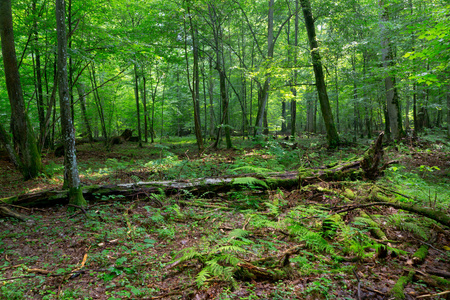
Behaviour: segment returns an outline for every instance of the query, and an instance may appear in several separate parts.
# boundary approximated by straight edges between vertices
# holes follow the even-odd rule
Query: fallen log
[[[162,189],[166,195],[179,194],[185,192],[197,196],[211,196],[235,190],[250,189],[266,190],[279,188],[290,189],[324,180],[343,180],[361,178],[374,178],[379,175],[380,171],[379,165],[381,161],[383,152],[382,145],[383,134],[382,132],[372,146],[368,149],[360,160],[324,169],[302,169],[297,172],[271,173],[265,175],[257,174],[243,174],[239,176],[227,176],[216,178],[201,178],[189,180],[158,181],[96,186],[86,186],[82,187],[84,198],[89,201],[96,201],[106,199],[114,199],[118,197],[136,197],[142,195],[160,194]],[[52,206],[56,204],[68,204],[68,190],[50,190],[32,194],[26,194],[8,198],[0,199],[3,202],[28,207]]]

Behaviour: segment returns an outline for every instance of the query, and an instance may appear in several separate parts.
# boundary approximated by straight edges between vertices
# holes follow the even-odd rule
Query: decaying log
[[[5,206],[1,205],[3,206],[0,206],[0,216],[9,217],[15,218],[20,220],[22,221],[26,221],[27,219],[27,217],[14,211],[10,209]]]
[[[291,189],[299,186],[324,180],[344,180],[363,177],[373,178],[379,174],[377,170],[382,157],[382,144],[383,133],[381,133],[373,145],[360,160],[324,169],[302,169],[297,172],[273,173],[263,176],[259,174],[245,174],[238,176],[228,176],[216,178],[203,178],[179,181],[159,181],[97,186],[83,186],[83,193],[85,200],[96,201],[105,196],[109,198],[120,197],[134,197],[140,194],[159,194],[163,190],[166,195],[178,194],[187,191],[194,196],[212,196],[230,191],[249,188],[272,189],[280,188]],[[52,206],[56,204],[68,204],[67,191],[63,190],[51,190],[32,194],[28,194],[2,199],[8,203],[29,207]],[[252,182],[246,185],[245,182]]]
[[[381,166],[379,165],[382,161],[383,155],[382,140],[383,142],[384,132],[382,132],[374,142],[370,148],[366,150],[362,158],[343,164],[338,164],[318,169],[303,168],[299,169],[299,179],[302,185],[305,184],[310,184],[319,180],[328,181],[332,180],[336,181],[362,179],[368,179],[372,180],[377,178],[387,165],[397,162],[396,161],[388,162]]]

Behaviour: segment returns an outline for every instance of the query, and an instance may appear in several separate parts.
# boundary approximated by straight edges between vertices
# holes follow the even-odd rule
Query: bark
[[[84,124],[86,132],[86,134],[90,142],[93,142],[93,139],[91,127],[89,121],[87,114],[86,103],[86,98],[85,93],[84,84],[80,83],[77,86],[78,91],[81,110]]]
[[[334,122],[332,112],[329,101],[324,77],[321,59],[319,52],[319,48],[316,36],[315,29],[314,18],[313,20],[311,5],[309,0],[300,0],[303,12],[311,53],[312,60],[316,83],[316,86],[319,98],[322,115],[326,127],[328,146],[331,148],[337,147],[340,142],[339,136]]]
[[[199,58],[198,43],[197,38],[198,32],[193,23],[191,11],[190,3],[187,3],[187,11],[189,18],[189,23],[190,27],[193,46],[193,73],[192,84],[191,86],[189,71],[189,63],[187,47],[187,32],[186,23],[184,23],[185,29],[185,51],[186,69],[188,77],[188,83],[189,87],[192,97],[194,112],[194,129],[196,137],[197,145],[200,152],[204,149],[203,142],[201,130],[200,115],[199,102],[199,67],[198,62]]]
[[[448,90],[446,95],[447,99],[447,130],[447,135],[449,139],[450,137],[450,90],[450,86],[449,85]]]
[[[36,15],[35,19],[33,21],[33,31],[35,47],[34,46],[34,51],[36,66],[35,64],[36,77],[36,81],[35,85],[36,87],[38,115],[39,119],[39,123],[40,133],[38,141],[42,141],[44,136],[46,135],[45,116],[44,114],[45,108],[43,97],[42,79],[41,66],[41,59],[38,42],[39,42],[38,27],[37,22],[38,16],[37,18],[36,0],[33,0],[32,5],[33,14]],[[40,145],[43,146],[43,144]]]
[[[144,119],[144,140],[146,144],[148,141],[148,118],[149,120],[147,105],[147,99],[146,94],[147,96],[146,87],[146,78],[144,74],[143,77],[143,89],[142,93],[143,99]],[[153,144],[153,128],[151,128],[151,140]]]
[[[386,105],[388,113],[391,136],[393,140],[398,140],[404,136],[404,132],[402,126],[402,124],[398,94],[396,86],[396,80],[394,76],[387,74],[384,80],[386,96]],[[389,20],[389,13],[387,7],[385,7],[384,0],[379,1],[382,12],[381,13],[380,27],[382,38],[382,56],[383,66],[386,70],[384,71],[388,72],[388,68],[392,66],[394,57],[390,39],[389,39],[387,30],[385,25]]]
[[[15,166],[20,170],[22,169],[20,158],[16,152],[10,138],[8,134],[1,123],[0,124],[0,142],[6,150],[8,154],[8,156]]]
[[[295,87],[291,89],[292,95],[293,93],[293,98],[291,102],[291,136],[295,138],[296,130],[296,109],[297,111],[296,103],[297,91]],[[298,27],[299,19],[299,1],[297,0],[295,2],[295,12],[296,10],[295,16],[294,27],[295,25],[294,40],[295,53],[296,53],[298,45],[298,39],[299,25]],[[295,69],[293,78],[294,85],[298,84],[297,83],[297,73]],[[298,58],[297,59],[297,54],[294,54],[294,67],[295,65],[296,67]]]
[[[106,142],[108,140],[108,136],[104,114],[103,104],[101,99],[99,95],[98,88],[95,71],[95,67],[96,66],[92,65],[92,69],[91,76],[92,87],[94,91],[94,97],[96,106],[100,121],[102,132],[102,134]]]
[[[218,131],[216,140],[214,144],[214,148],[217,148],[219,143],[221,134],[222,128],[224,128],[226,140],[226,145],[227,149],[232,148],[230,130],[229,123],[228,102],[229,102],[227,93],[225,65],[223,51],[223,30],[221,25],[222,21],[220,17],[217,12],[217,8],[212,4],[209,4],[208,6],[210,22],[213,31],[214,43],[214,48],[216,56],[216,61],[215,68],[219,75],[220,99],[221,97],[222,113],[220,122],[220,126]]]
[[[11,0],[4,0],[0,2],[0,32],[2,53],[6,83],[12,114],[11,124],[14,140],[18,145],[20,153],[21,162],[23,167],[21,171],[25,179],[37,177],[43,168],[36,140],[30,123],[27,115],[17,63],[15,48],[12,17]]]
[[[259,104],[257,118],[255,126],[255,135],[261,134],[264,124],[263,125],[264,117],[268,115],[266,109],[267,104],[269,91],[271,78],[270,74],[267,74],[263,85],[259,85],[258,98],[259,96]],[[267,41],[268,52],[267,53],[267,59],[270,60],[273,58],[274,44],[273,22],[274,18],[274,0],[269,0],[268,23],[267,32],[268,36]],[[268,129],[264,127],[264,132],[268,133]]]
[[[134,86],[135,94],[137,121],[138,136],[139,142],[139,147],[142,147],[142,136],[141,129],[140,110],[139,91],[138,81],[138,77],[137,68],[136,64],[134,64]]]
[[[65,5],[64,0],[56,0],[56,8],[55,12],[57,25],[58,61],[58,80],[60,104],[60,110],[62,133],[65,153],[64,158],[64,183],[63,187],[69,189],[68,193],[69,203],[80,206],[85,206],[88,204],[83,197],[80,187],[80,182],[77,165],[75,142],[75,136],[71,108],[69,86],[67,68],[67,47],[65,17]]]

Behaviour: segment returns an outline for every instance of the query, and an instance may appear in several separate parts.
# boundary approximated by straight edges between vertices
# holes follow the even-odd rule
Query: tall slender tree
[[[64,158],[64,182],[63,187],[69,189],[69,202],[75,205],[82,206],[86,206],[87,203],[83,196],[80,182],[77,164],[75,144],[75,137],[74,126],[71,111],[70,95],[69,88],[67,66],[67,40],[65,20],[65,4],[64,0],[56,0],[56,9],[55,13],[56,17],[58,52],[58,58],[57,65],[60,106],[61,124],[64,148],[65,153]]]
[[[6,83],[12,115],[11,122],[11,126],[15,143],[18,145],[20,154],[21,164],[21,171],[25,179],[37,177],[43,168],[34,133],[27,115],[16,57],[13,28],[11,2],[10,0],[0,0],[0,30],[1,44]]]
[[[332,148],[338,146],[340,141],[333,118],[332,112],[327,92],[323,70],[315,29],[315,23],[312,14],[311,4],[309,0],[300,0],[303,12],[310,47],[310,51],[312,60],[316,83],[317,90],[322,114],[327,134],[328,145]]]
[[[388,7],[383,0],[380,0],[381,17],[380,24],[382,42],[382,58],[383,66],[387,74],[384,80],[386,96],[386,100],[387,116],[389,120],[391,139],[397,140],[405,135],[402,126],[402,121],[401,117],[398,93],[396,85],[396,79],[393,75],[389,74],[389,69],[393,64],[394,55],[390,39],[387,31],[386,24],[389,20],[389,12]]]

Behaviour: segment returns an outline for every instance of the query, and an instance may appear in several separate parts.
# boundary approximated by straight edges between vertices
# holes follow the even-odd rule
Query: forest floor
[[[178,195],[167,196],[163,193],[151,196],[137,192],[135,197],[101,196],[83,212],[65,205],[33,208],[11,207],[30,218],[25,222],[10,218],[0,218],[0,299],[391,299],[449,299],[450,278],[444,279],[450,270],[450,228],[424,217],[396,209],[379,206],[370,206],[333,215],[332,208],[369,201],[372,190],[382,191],[388,200],[415,204],[450,215],[450,145],[443,135],[431,133],[419,139],[385,147],[385,161],[398,160],[399,164],[391,165],[376,182],[367,180],[322,182],[289,190],[265,190],[249,181],[246,188],[212,195],[195,196],[181,189]],[[351,161],[363,154],[372,140],[365,140],[331,151],[326,149],[323,135],[308,135],[293,141],[274,139],[257,141],[233,139],[235,148],[231,150],[207,150],[199,155],[193,139],[175,138],[139,148],[133,143],[124,143],[106,151],[102,144],[84,144],[77,147],[80,175],[84,186],[160,180],[178,180],[249,173],[285,172]],[[47,176],[24,182],[4,154],[0,152],[0,198],[52,189],[61,189],[63,178],[63,158],[44,152]],[[278,277],[250,276],[242,270],[244,263],[261,272],[278,270]],[[412,256],[421,246],[428,250],[422,261]],[[400,278],[406,279],[397,296],[392,290]]]

